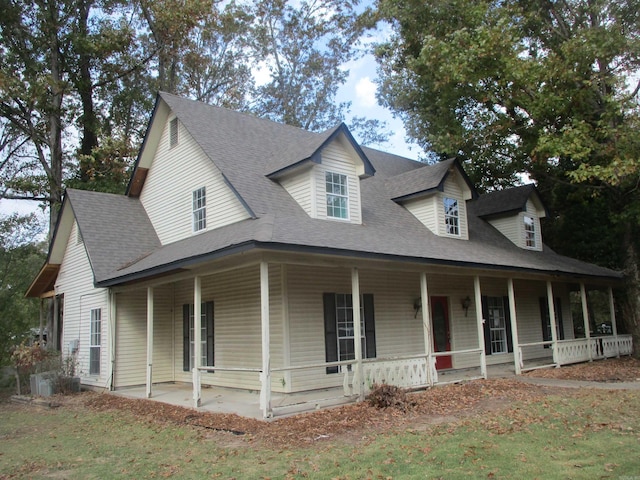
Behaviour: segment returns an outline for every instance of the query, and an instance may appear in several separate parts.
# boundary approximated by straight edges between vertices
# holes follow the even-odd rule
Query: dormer
[[[468,240],[468,230],[466,201],[476,197],[476,192],[464,171],[458,162],[452,159],[414,170],[391,178],[387,182],[387,186],[391,199],[404,207],[411,213],[432,232],[438,236]]]
[[[342,124],[336,128],[315,136],[307,143],[291,146],[279,161],[284,165],[266,176],[271,179],[278,182],[311,218],[359,224],[362,224],[360,185],[360,180],[374,175],[374,168],[345,125]]]
[[[473,203],[473,213],[488,222],[516,245],[521,248],[530,250],[541,251],[543,245],[541,232],[540,219],[546,217],[547,210],[537,190],[533,184],[493,192],[480,196],[478,200]]]

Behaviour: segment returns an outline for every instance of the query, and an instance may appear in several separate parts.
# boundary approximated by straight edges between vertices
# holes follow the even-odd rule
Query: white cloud
[[[360,104],[364,107],[373,107],[377,104],[375,95],[376,93],[376,84],[367,76],[366,76],[359,79],[356,84],[355,87],[356,98],[359,100]]]

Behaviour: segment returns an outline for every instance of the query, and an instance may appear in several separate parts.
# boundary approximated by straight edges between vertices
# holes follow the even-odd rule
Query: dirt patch
[[[548,378],[568,380],[577,380],[601,382],[625,382],[640,381],[640,360],[632,357],[624,357],[617,359],[609,359],[583,363],[559,368],[551,368],[535,370],[526,373],[525,375],[531,377]]]

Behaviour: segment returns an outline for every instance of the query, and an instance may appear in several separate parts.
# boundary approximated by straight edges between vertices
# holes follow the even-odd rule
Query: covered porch
[[[242,267],[207,266],[174,278],[150,282],[141,291],[146,292],[146,378],[143,396],[153,399],[167,395],[168,380],[179,386],[182,400],[198,408],[220,408],[227,403],[214,395],[233,395],[234,401],[265,418],[361,400],[374,385],[384,383],[412,389],[487,377],[492,370],[519,374],[526,370],[632,353],[631,337],[617,334],[612,288],[607,286],[611,309],[612,334],[606,337],[560,338],[557,309],[568,309],[568,287],[556,278],[522,276],[515,278],[501,273],[447,268],[421,268],[408,264],[353,262],[347,268],[342,258],[314,258],[263,254],[247,260]],[[328,336],[322,334],[322,303],[327,291],[349,293],[348,325],[337,325],[349,334],[351,351],[335,360],[324,354]],[[364,301],[367,294],[375,298],[376,313],[374,355],[364,338],[369,337]],[[190,299],[190,341],[180,342],[174,338],[183,328],[175,313],[171,319],[166,311],[181,312]],[[166,321],[172,321],[173,342],[160,341],[161,349],[172,348],[166,357],[154,348],[160,338],[153,332],[166,327]],[[173,378],[155,376],[154,364],[167,363],[167,357],[173,363]],[[215,301],[215,334],[208,335],[207,299]],[[545,339],[540,328],[540,311],[546,307],[550,339]],[[245,346],[233,356],[224,355],[231,339]],[[167,285],[172,286],[174,299],[168,304]],[[243,283],[236,288],[231,279],[243,277]],[[444,298],[443,313],[433,309]],[[190,368],[184,370],[176,365],[183,360]],[[226,295],[233,296],[234,305],[227,304]],[[188,385],[190,396],[185,398],[184,385]],[[226,272],[219,282],[211,278]],[[337,332],[331,342],[341,341]],[[487,303],[487,298],[496,299],[497,303]],[[244,330],[238,337],[240,321]],[[141,392],[139,388],[121,390]]]

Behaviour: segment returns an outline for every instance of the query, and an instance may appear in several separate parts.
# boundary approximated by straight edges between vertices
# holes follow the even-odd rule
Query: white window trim
[[[506,322],[507,322],[504,301],[502,297],[487,297],[487,308],[489,312],[488,318],[489,324],[490,337],[491,355],[500,355],[509,353]],[[503,349],[500,351],[494,351],[494,343],[493,332],[502,332],[502,341],[501,341]],[[502,323],[502,327],[494,327],[493,318],[493,309],[500,308],[501,314],[499,317]],[[491,305],[493,300],[497,300],[500,305]]]
[[[353,309],[352,294],[345,294],[335,293],[336,317],[336,331],[337,351],[338,361],[353,360],[353,358],[342,358],[342,354],[340,346],[341,340],[348,340],[355,342],[355,337],[354,334],[341,336],[340,323],[340,317],[339,313],[342,309],[347,312],[347,318],[349,317],[348,312],[351,311],[351,322],[346,321],[347,325],[351,323],[351,329],[355,334],[353,319]],[[361,339],[362,351],[362,357],[366,359],[366,330],[364,314],[364,302],[363,297],[361,294],[360,307]],[[344,297],[344,302],[342,302],[345,306],[339,306],[338,298]],[[351,305],[349,306],[348,299],[351,299]],[[355,343],[353,344],[353,350],[355,353]]]
[[[207,230],[207,225],[206,202],[206,188],[207,187],[203,186],[196,189],[192,192],[192,233],[200,233]],[[196,200],[203,202],[200,206],[197,206]],[[203,195],[197,197],[201,191]],[[202,218],[199,218],[200,213],[202,213]],[[197,228],[201,224],[199,223],[203,223],[201,227]]]
[[[455,237],[460,237],[461,233],[460,204],[461,204],[460,200],[456,198],[447,196],[442,196],[442,206],[444,214],[444,231],[445,235]],[[447,213],[447,200],[455,201],[457,214],[455,215],[451,215]],[[449,232],[447,220],[448,218],[452,218],[456,220],[456,224],[455,227],[458,233],[451,233]]]
[[[201,342],[201,365],[207,366],[207,321],[206,302],[201,302]],[[194,359],[195,361],[194,326],[194,304],[189,304],[189,355],[190,361],[189,370],[193,369],[195,364]]]
[[[95,308],[90,310],[90,329],[89,352],[89,375],[94,376],[99,376],[101,369],[101,331],[102,325],[101,308]],[[92,370],[92,359],[97,351],[97,372]]]
[[[335,172],[331,171],[325,171],[324,174],[325,206],[324,205],[326,218],[328,219],[340,221],[350,221],[350,217],[349,184],[349,177],[348,175]],[[329,196],[332,196],[345,199],[346,207],[345,205],[346,213],[346,217],[338,217],[329,215],[328,208],[329,210],[328,200]],[[327,178],[326,178],[328,174],[344,177],[346,194],[344,195],[339,194],[331,193],[327,190]]]
[[[525,214],[522,219],[523,231],[523,236],[524,248],[538,250],[537,231],[536,218],[531,215]],[[528,245],[529,233],[532,233],[532,245]],[[531,220],[531,230],[528,230],[527,226],[527,220]]]

